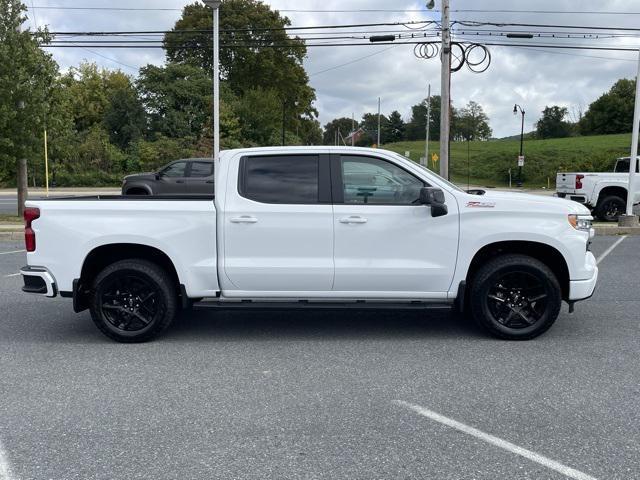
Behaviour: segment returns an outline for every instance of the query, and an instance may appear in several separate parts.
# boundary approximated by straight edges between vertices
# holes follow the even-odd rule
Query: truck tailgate
[[[576,192],[575,188],[576,180],[576,173],[558,173],[556,180],[556,188],[557,192],[562,193],[567,193],[571,194]]]

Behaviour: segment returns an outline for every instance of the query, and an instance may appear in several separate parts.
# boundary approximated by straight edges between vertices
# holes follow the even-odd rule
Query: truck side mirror
[[[155,180],[160,180],[160,179],[162,175],[162,173],[160,172],[156,172],[155,175]]]
[[[432,217],[440,217],[448,214],[448,209],[445,203],[445,197],[444,193],[441,189],[433,187],[423,187],[420,191],[420,203],[424,205],[429,205],[431,208],[431,213]]]

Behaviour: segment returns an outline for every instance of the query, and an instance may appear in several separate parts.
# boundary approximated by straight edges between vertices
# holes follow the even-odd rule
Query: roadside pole
[[[356,114],[352,113],[352,126],[351,141],[351,145],[352,147],[355,146],[355,115]]]
[[[215,169],[215,165],[219,162],[220,158],[220,103],[219,80],[219,1],[217,5],[214,8],[214,25],[213,40],[214,44],[213,48],[214,52],[213,73],[214,103],[214,148],[214,171]]]
[[[45,171],[45,187],[46,195],[48,198],[49,194],[49,179],[48,156],[47,134],[47,130],[45,127],[44,132],[44,149]]]
[[[450,93],[451,63],[451,49],[450,26],[449,16],[450,12],[449,0],[442,0],[442,44],[441,55],[442,59],[441,78],[441,114],[440,137],[440,174],[444,179],[449,179],[449,147],[450,125]]]
[[[213,12],[213,102],[213,137],[214,181],[215,183],[215,177],[218,170],[218,165],[220,154],[220,118],[219,71],[219,8],[222,0],[202,0],[206,5],[212,8]]]
[[[431,86],[429,82],[428,87],[427,107],[426,130],[426,135],[425,154],[423,166],[428,167],[429,151],[430,126],[431,100]]]
[[[640,124],[640,51],[639,49],[638,68],[636,79],[636,84],[635,103],[633,124],[631,148],[630,149],[630,165],[627,200],[626,215],[620,216],[619,222],[620,226],[637,226],[638,222],[638,217],[633,214],[633,208],[634,194],[638,149],[638,140]]]
[[[381,134],[381,99],[379,96],[378,101],[378,121],[377,142],[377,148],[380,148]]]

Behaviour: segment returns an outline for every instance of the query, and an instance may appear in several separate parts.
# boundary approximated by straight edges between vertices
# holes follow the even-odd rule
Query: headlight
[[[572,227],[578,230],[590,232],[592,225],[592,217],[590,216],[572,215],[568,215],[568,220]]]

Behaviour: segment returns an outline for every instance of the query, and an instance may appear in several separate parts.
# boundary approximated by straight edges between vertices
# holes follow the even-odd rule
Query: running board
[[[193,309],[225,309],[229,310],[238,309],[267,310],[339,310],[347,309],[366,310],[450,310],[455,306],[451,303],[439,302],[441,303],[415,301],[416,302],[380,302],[364,301],[342,302],[329,302],[309,301],[303,300],[295,302],[279,302],[275,301],[271,302],[245,300],[241,301],[206,301],[195,303]]]

